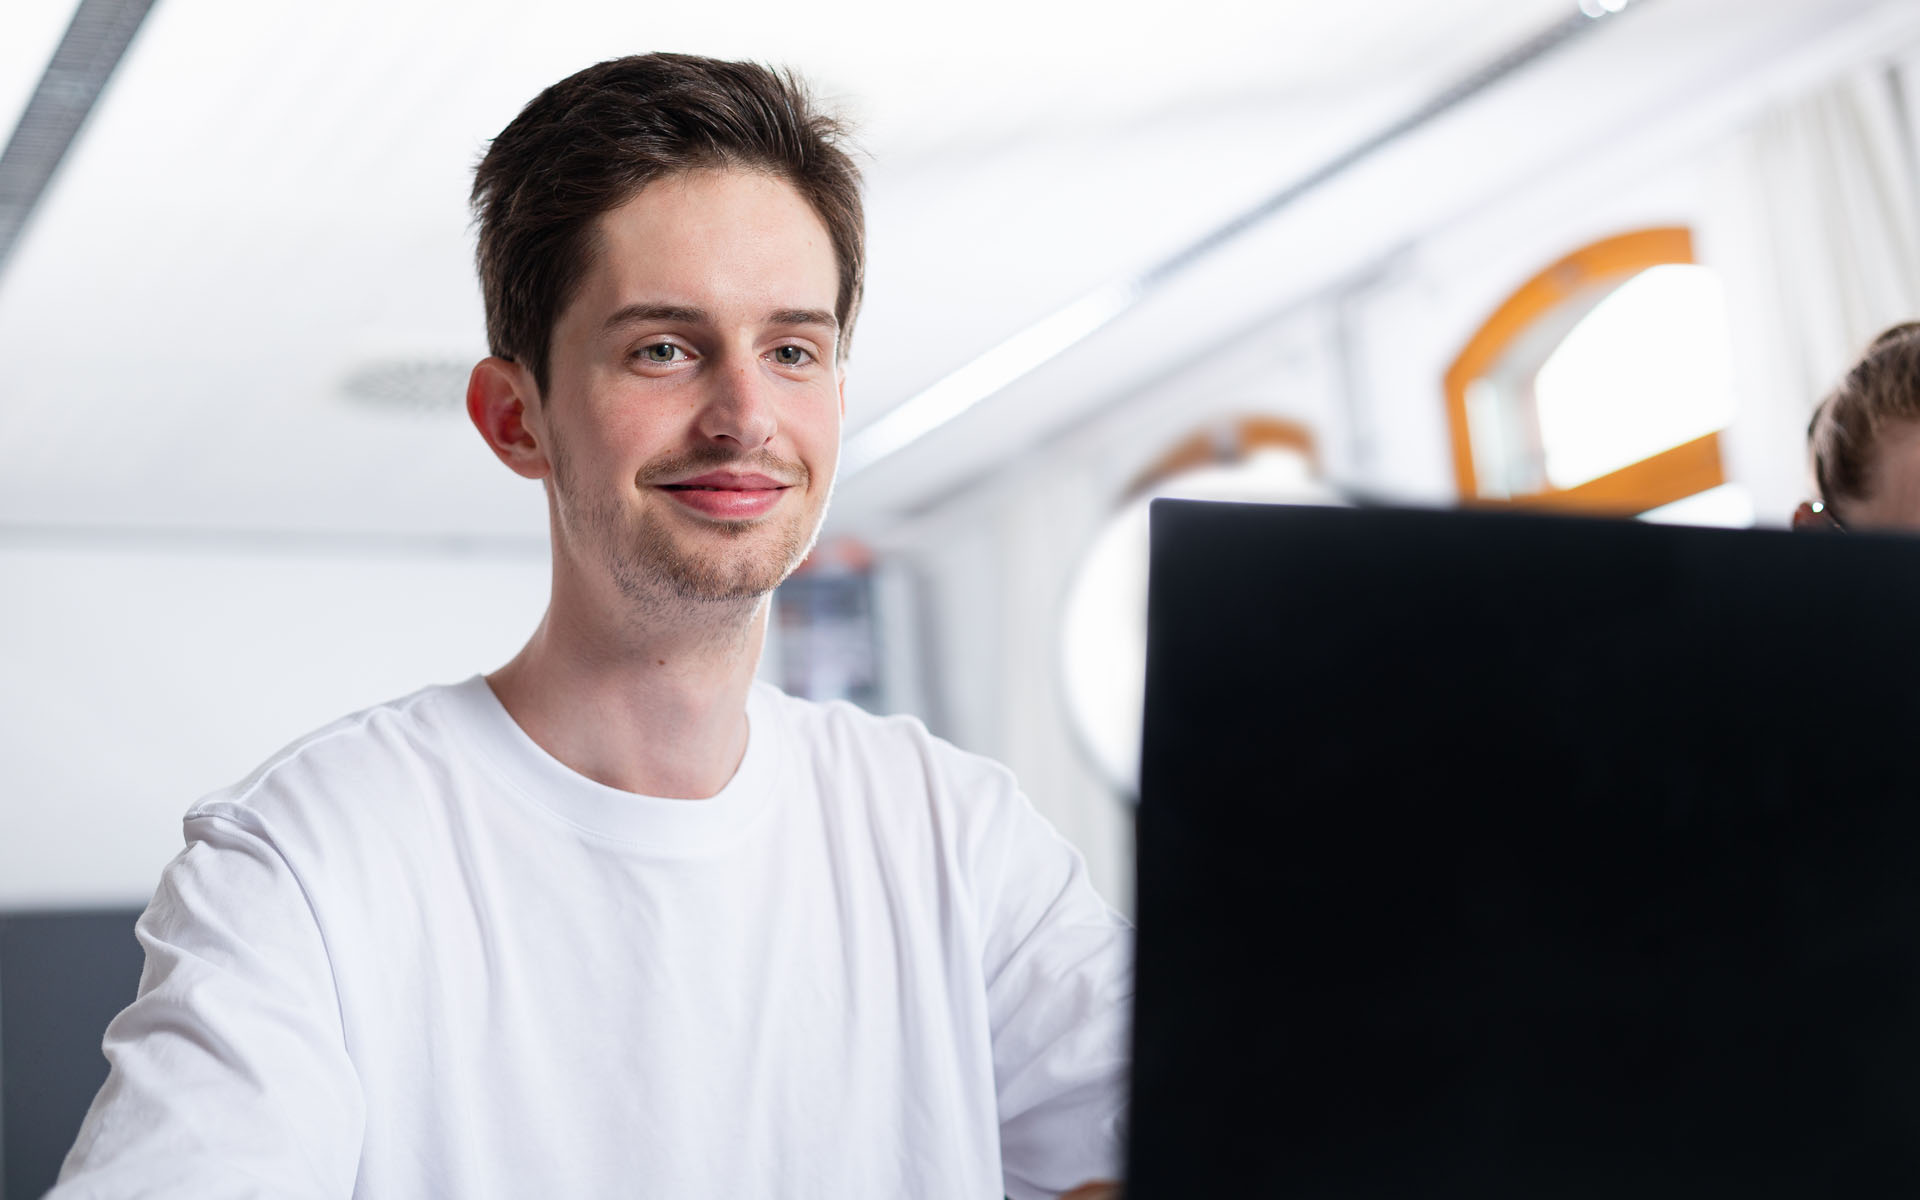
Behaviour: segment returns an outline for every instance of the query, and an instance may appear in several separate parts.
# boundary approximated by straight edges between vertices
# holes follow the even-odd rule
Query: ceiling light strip
[[[82,0],[0,156],[0,272],[5,267],[29,219],[155,0]]]
[[[952,420],[981,400],[998,391],[1110,322],[1137,302],[1137,282],[1127,280],[1086,295],[1010,337],[881,416],[845,443],[838,474],[844,479]]]
[[[847,439],[838,474],[845,480],[939,428],[1094,333],[1183,272],[1382,149],[1456,109],[1627,7],[1627,0],[1584,0],[1579,9],[1481,67],[1410,112],[1182,249],[1129,278],[1086,295],[1024,329],[885,413]]]

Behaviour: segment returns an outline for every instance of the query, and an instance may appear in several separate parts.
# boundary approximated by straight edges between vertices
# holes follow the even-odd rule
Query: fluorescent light
[[[81,0],[0,153],[0,268],[4,266],[34,210],[155,0]]]
[[[1106,325],[1138,300],[1141,288],[1132,280],[1106,286],[1086,295],[1019,332],[922,391],[915,394],[849,438],[843,451],[838,475],[844,480],[956,417]]]

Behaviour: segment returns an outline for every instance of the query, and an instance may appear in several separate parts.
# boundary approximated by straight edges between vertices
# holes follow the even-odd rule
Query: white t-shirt
[[[138,998],[106,1032],[111,1074],[87,1117],[54,1196],[564,1197],[1034,1197],[1118,1173],[1131,976],[1131,930],[1096,897],[1079,857],[1028,804],[1005,769],[935,739],[918,722],[800,701],[757,683],[749,700],[749,749],[724,791],[699,802],[637,796],[588,781],[538,748],[478,677],[371,709],[314,733],[186,815],[187,848],[170,864],[137,930],[148,955]]]

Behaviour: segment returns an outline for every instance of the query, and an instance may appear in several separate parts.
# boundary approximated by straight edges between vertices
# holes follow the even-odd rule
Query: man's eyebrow
[[[679,305],[651,303],[638,303],[622,307],[609,316],[603,325],[603,330],[609,332],[626,325],[640,322],[657,321],[681,324],[704,324],[710,319],[706,310],[695,307]]]
[[[769,324],[783,326],[804,326],[811,325],[824,326],[838,332],[838,321],[833,313],[823,310],[809,310],[792,309],[775,311],[768,319]]]
[[[625,306],[612,313],[604,323],[603,330],[609,332],[630,324],[653,321],[693,325],[709,323],[711,315],[705,310],[697,307],[659,303],[639,303]],[[831,311],[816,309],[783,309],[771,313],[766,320],[768,324],[779,326],[823,326],[838,332],[838,320]]]

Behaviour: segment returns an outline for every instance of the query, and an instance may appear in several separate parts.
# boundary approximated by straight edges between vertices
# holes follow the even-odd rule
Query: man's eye
[[[788,366],[798,366],[803,365],[811,359],[809,352],[799,346],[785,345],[776,348],[773,352],[773,356],[779,365]]]
[[[671,343],[656,343],[641,347],[637,355],[644,361],[657,364],[674,363],[684,356],[684,351],[678,345]]]

